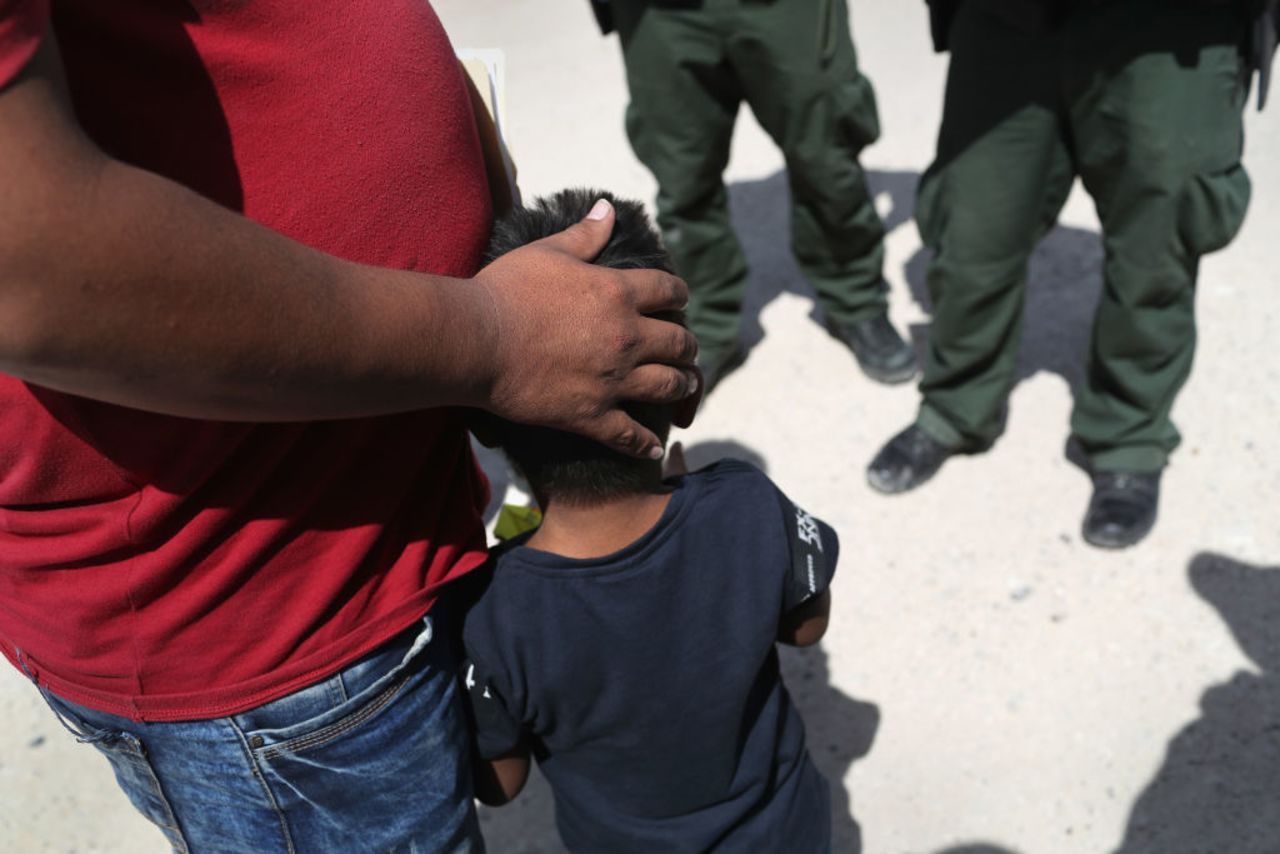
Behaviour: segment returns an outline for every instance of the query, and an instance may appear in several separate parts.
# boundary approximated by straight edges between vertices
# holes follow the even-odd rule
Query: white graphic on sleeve
[[[806,555],[807,561],[807,577],[809,593],[813,594],[817,592],[816,575],[814,567],[814,559],[812,554]]]
[[[474,677],[475,669],[475,664],[470,662],[465,679],[465,686],[469,693],[475,688],[476,682]],[[482,698],[488,699],[492,698],[488,684],[486,684],[483,691]]]
[[[800,540],[815,547],[819,552],[823,551],[821,536],[817,523],[812,516],[801,509],[796,507],[797,519],[797,535]]]

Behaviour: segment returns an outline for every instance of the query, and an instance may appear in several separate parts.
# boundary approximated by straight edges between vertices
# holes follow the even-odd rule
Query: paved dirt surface
[[[1199,298],[1200,348],[1194,373],[1174,412],[1186,439],[1167,473],[1161,518],[1151,538],[1134,550],[1107,554],[1082,544],[1078,527],[1090,491],[1087,477],[1064,453],[1069,410],[1100,285],[1101,250],[1091,203],[1079,189],[1033,261],[1026,330],[1006,434],[988,454],[949,462],[934,482],[913,495],[883,498],[866,487],[862,468],[882,442],[912,419],[918,399],[913,388],[875,386],[814,320],[812,295],[788,254],[785,174],[775,149],[744,110],[728,175],[733,211],[753,267],[747,363],[717,389],[683,439],[693,465],[730,454],[764,466],[797,502],[836,525],[843,542],[833,626],[820,648],[786,656],[787,677],[808,724],[812,752],[835,789],[836,851],[891,852],[972,854],[1081,852],[1271,854],[1280,850],[1280,365],[1273,336],[1280,336],[1280,110],[1279,102],[1261,117],[1250,109],[1247,155],[1256,193],[1244,231],[1231,247],[1203,262]],[[585,3],[574,0],[439,0],[436,7],[458,46],[503,48],[508,62],[509,135],[528,197],[570,185],[596,185],[650,201],[654,185],[630,152],[621,127],[625,92],[616,42],[598,37]],[[93,749],[73,743],[18,674],[4,667],[0,682],[0,851],[159,852],[164,842],[130,808]],[[910,0],[853,0],[853,25],[864,68],[878,89],[885,136],[863,156],[889,229],[887,270],[894,318],[920,342],[929,329],[920,242],[911,220],[916,179],[930,160],[947,63],[929,50],[924,4]],[[539,784],[509,808],[484,812],[484,826],[494,852],[557,852],[549,793]],[[509,477],[490,460],[499,487]]]

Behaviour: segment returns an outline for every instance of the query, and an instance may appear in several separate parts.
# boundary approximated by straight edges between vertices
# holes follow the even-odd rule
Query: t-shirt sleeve
[[[780,505],[789,561],[785,569],[783,592],[782,614],[789,613],[822,593],[828,588],[835,571],[839,554],[839,543],[835,531],[826,523],[797,506],[775,487],[776,494]]]
[[[519,719],[509,708],[507,699],[497,685],[493,673],[473,659],[467,658],[461,664],[461,679],[475,729],[475,737],[479,754],[482,759],[495,759],[514,752],[523,742],[523,727]]]
[[[0,89],[6,87],[28,63],[38,48],[47,29],[49,18],[48,0],[0,0]]]

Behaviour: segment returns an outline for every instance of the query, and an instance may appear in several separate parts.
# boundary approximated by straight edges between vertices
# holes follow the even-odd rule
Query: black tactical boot
[[[870,485],[881,493],[894,494],[909,491],[923,484],[934,475],[946,459],[957,452],[933,438],[919,427],[913,424],[892,438],[873,459],[867,470],[867,478]]]
[[[851,349],[864,373],[872,379],[885,384],[895,384],[905,382],[913,378],[918,371],[914,348],[902,338],[890,322],[886,311],[875,316],[849,325],[841,325],[828,321],[826,328],[835,337]]]
[[[1161,472],[1115,472],[1098,472],[1093,475],[1094,491],[1083,524],[1083,537],[1088,543],[1102,548],[1117,549],[1134,545],[1143,539],[1151,530],[1156,520]]]

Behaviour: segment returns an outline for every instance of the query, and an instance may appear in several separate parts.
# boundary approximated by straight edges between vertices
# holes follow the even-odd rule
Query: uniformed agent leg
[[[826,312],[838,323],[852,323],[883,312],[886,307],[882,275],[884,227],[874,207],[857,155],[879,137],[879,124],[872,84],[859,72],[844,0],[775,0],[769,3],[736,3],[736,22],[729,32],[728,55],[741,82],[743,94],[761,124],[785,155],[792,200],[792,248],[802,269],[817,291]]]
[[[967,3],[959,12],[952,33],[952,53],[937,158],[921,181],[916,214],[925,245],[934,253],[926,276],[934,310],[923,377],[920,425],[943,443],[972,450],[986,448],[1000,434],[1002,410],[1014,380],[1028,260],[1037,241],[1052,227],[1070,189],[1073,173],[1058,97],[1057,40],[1054,36],[1021,32]]]
[[[1097,203],[1106,249],[1104,288],[1095,321],[1086,386],[1078,394],[1072,421],[1074,434],[1091,458],[1095,488],[1083,524],[1084,540],[1101,547],[1120,548],[1138,543],[1153,527],[1157,513],[1160,471],[1180,438],[1169,417],[1174,398],[1189,375],[1195,346],[1194,291],[1200,256],[1226,245],[1238,230],[1248,204],[1249,181],[1240,163],[1245,86],[1238,46],[1245,34],[1233,7],[1129,0],[1079,15],[1068,28],[1069,56],[1078,86],[1070,95],[1082,177]]]
[[[882,382],[904,382],[916,374],[915,352],[888,322],[883,273],[884,227],[876,211],[858,157],[864,147],[879,138],[879,123],[872,86],[858,69],[845,0],[776,0],[768,3],[733,3],[735,23],[728,30],[728,55],[754,114],[785,155],[791,198],[792,249],[804,274],[815,288],[830,330],[851,348],[867,375]]]
[[[1014,379],[1028,259],[1038,239],[1052,226],[1071,186],[1073,172],[1058,99],[1057,39],[1015,29],[968,3],[959,9],[951,34],[952,51],[937,158],[923,178],[918,195],[917,219],[925,245],[934,253],[927,276],[934,309],[921,387],[923,398],[917,422],[884,447],[867,469],[870,484],[884,492],[901,492],[919,485],[930,477],[950,452],[983,450],[1000,434],[1002,411]]]
[[[1169,416],[1176,395],[1189,375],[1196,339],[1194,312],[1195,284],[1200,256],[1225,246],[1240,228],[1249,196],[1249,181],[1240,161],[1245,80],[1239,50],[1244,28],[1232,6],[1128,0],[1079,15],[1068,27],[1068,56],[1074,70],[1072,79],[1086,82],[1071,94],[1071,115],[1077,141],[1080,172],[1097,205],[1105,242],[1104,288],[1095,319],[1086,384],[1077,397],[1071,428],[1097,471],[1155,472],[1161,469],[1180,438]]]
[[[722,40],[717,17],[704,7],[664,8],[639,0],[614,0],[615,19],[623,50],[631,100],[626,115],[626,131],[637,156],[653,174],[659,186],[657,201],[658,223],[676,269],[689,285],[688,324],[700,340],[700,362],[707,370],[730,353],[737,339],[747,268],[739,243],[731,227],[722,173],[727,163],[732,132],[740,99],[738,85],[722,53]]]

